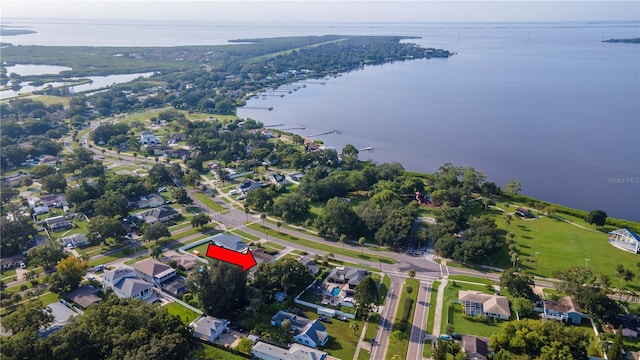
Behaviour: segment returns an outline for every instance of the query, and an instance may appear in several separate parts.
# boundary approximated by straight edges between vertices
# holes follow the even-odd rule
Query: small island
[[[32,34],[37,33],[36,31],[19,28],[10,28],[5,26],[1,26],[3,27],[0,27],[0,36],[14,36],[19,35]]]
[[[640,38],[628,38],[624,39],[614,39],[604,40],[601,42],[612,43],[627,43],[640,44]]]

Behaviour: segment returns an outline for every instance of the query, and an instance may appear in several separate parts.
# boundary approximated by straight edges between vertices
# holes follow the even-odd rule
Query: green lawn
[[[165,306],[164,306],[170,314],[178,316],[185,325],[189,324],[197,318],[198,318],[199,314],[188,308],[176,302],[173,302]]]
[[[196,198],[209,208],[219,213],[223,214],[229,212],[219,204],[205,194],[201,192],[195,192],[194,195]]]
[[[456,280],[470,282],[482,284],[489,284],[494,285],[493,281],[489,280],[489,279],[470,276],[462,275],[449,275],[448,279],[451,281],[452,280]]]
[[[378,305],[382,305],[384,302],[389,290],[391,283],[390,277],[387,275],[385,275],[379,287],[379,296]]]
[[[60,299],[58,294],[50,292],[47,292],[39,297],[40,301],[42,301],[43,305],[48,305],[52,303],[58,302]]]
[[[254,235],[243,231],[238,229],[234,229],[234,230],[229,231],[247,240],[252,241],[256,241],[260,240],[260,237]],[[270,247],[274,247],[276,246],[272,246]],[[284,249],[284,247],[281,248]]]
[[[444,293],[444,298],[441,328],[441,333],[445,333],[447,324],[452,324],[454,328],[454,332],[461,334],[467,334],[487,337],[499,330],[502,322],[498,321],[490,321],[486,323],[477,321],[473,321],[465,319],[461,305],[457,303],[459,290],[471,290],[478,291],[489,294],[493,294],[493,292],[488,290],[485,286],[455,282],[455,281],[449,281]]]
[[[438,288],[440,284],[440,281],[435,281],[431,286],[430,302],[429,315],[428,313],[426,332],[430,334],[433,333],[434,320],[435,316],[435,311],[437,299]]]
[[[395,321],[398,322],[405,309],[405,299],[410,298],[413,300],[412,305],[407,322],[406,330],[404,331],[405,339],[396,344],[390,344],[387,352],[386,359],[391,359],[394,355],[399,354],[401,359],[405,359],[406,358],[409,342],[408,340],[411,332],[415,310],[415,307],[417,303],[417,297],[420,285],[419,280],[412,278],[407,278],[399,298],[397,311],[396,312]],[[413,289],[411,293],[406,290],[409,286]]]
[[[636,255],[618,249],[608,244],[606,232],[596,230],[594,225],[588,224],[579,218],[563,214],[559,214],[552,217],[545,216],[531,220],[519,218],[515,215],[507,229],[501,214],[495,218],[498,229],[504,233],[511,232],[515,233],[515,240],[520,257],[518,266],[537,276],[553,277],[554,271],[563,269],[573,266],[585,266],[585,259],[589,259],[588,266],[594,270],[605,274],[615,280],[614,272],[617,264],[622,264],[628,267],[638,262]],[[628,286],[640,290],[640,277],[636,277],[633,281],[629,282]],[[590,229],[583,229],[563,221],[563,218]],[[508,212],[513,212],[517,206],[513,205],[508,208]],[[505,204],[499,204],[503,209]],[[537,215],[537,210],[532,212]]]
[[[296,243],[301,245],[319,250],[325,251],[358,259],[375,262],[379,260],[384,263],[391,264],[397,263],[394,259],[388,257],[375,255],[371,255],[367,253],[362,254],[361,252],[339,247],[304,239],[297,237],[265,227],[258,223],[254,223],[247,226],[250,228],[260,232],[264,232],[267,231],[268,235],[287,241]]]

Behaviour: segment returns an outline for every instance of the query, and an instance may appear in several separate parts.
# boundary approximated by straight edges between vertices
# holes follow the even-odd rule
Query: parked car
[[[329,323],[331,323],[330,319],[326,316],[323,315],[319,317],[319,321]]]
[[[234,189],[230,191],[229,194],[230,195],[238,195],[239,193],[239,191],[235,189]]]
[[[341,321],[348,321],[347,317],[340,315],[342,316],[338,316],[337,319]]]
[[[246,197],[243,193],[241,196],[240,194],[237,198],[236,196],[236,200],[240,201],[245,199]]]

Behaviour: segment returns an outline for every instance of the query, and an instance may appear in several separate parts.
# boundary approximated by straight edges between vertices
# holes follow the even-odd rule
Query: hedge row
[[[403,313],[402,311],[402,313],[399,320],[395,323],[394,322],[393,328],[394,330],[398,330],[403,332],[407,329],[408,321],[410,315],[413,308],[413,299],[412,299],[408,297],[404,299]]]

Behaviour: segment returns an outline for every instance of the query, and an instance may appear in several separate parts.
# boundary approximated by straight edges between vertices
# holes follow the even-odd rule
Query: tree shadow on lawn
[[[517,226],[521,231],[530,232],[532,231],[527,227],[523,225],[517,225]]]

